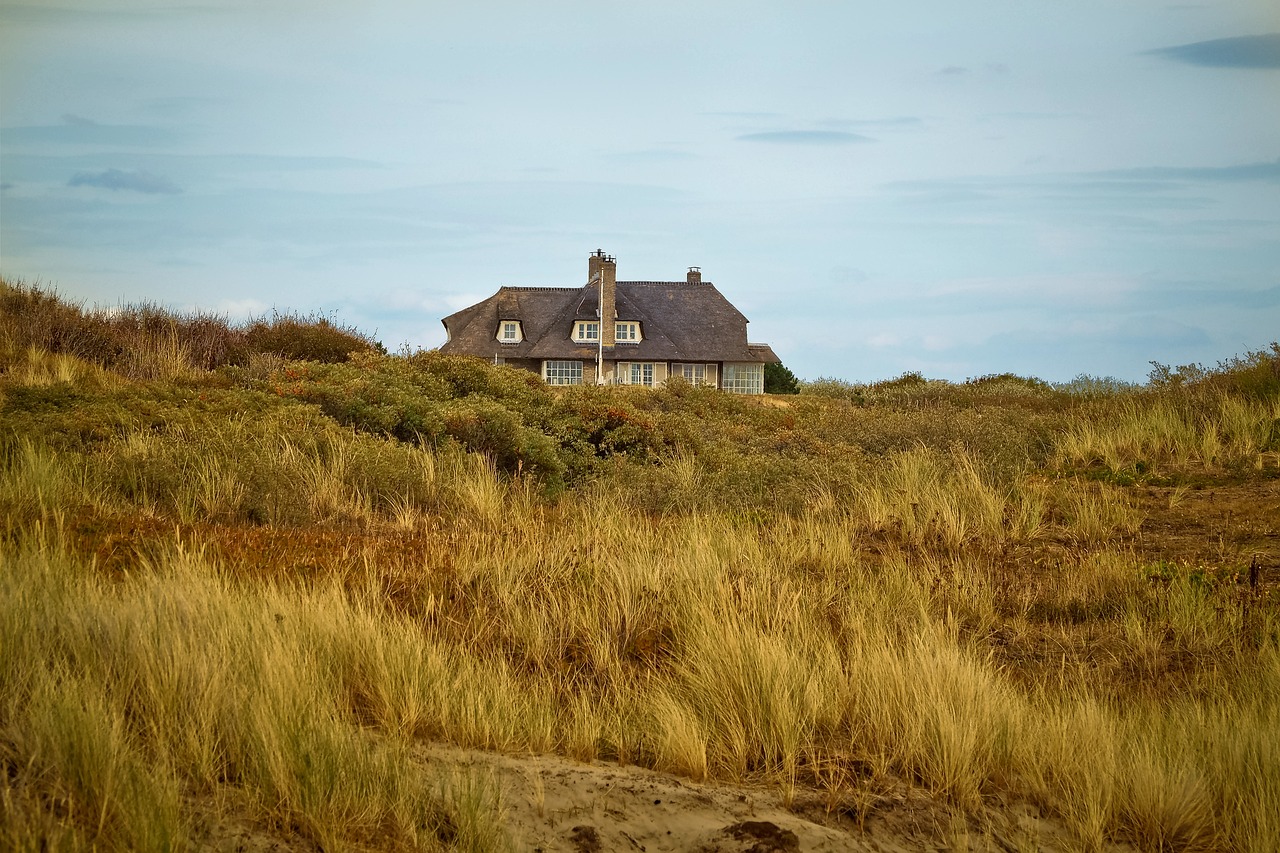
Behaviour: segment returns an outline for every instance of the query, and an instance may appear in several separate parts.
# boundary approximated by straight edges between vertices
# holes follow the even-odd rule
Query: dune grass
[[[213,371],[197,365],[183,341],[142,354],[151,370],[31,345],[35,333],[7,328],[0,402],[0,844],[17,849],[177,849],[202,843],[212,819],[331,848],[503,850],[501,792],[482,776],[441,775],[414,755],[420,742],[631,763],[691,777],[823,790],[830,809],[865,816],[892,784],[921,785],[963,817],[1002,799],[1027,800],[1062,821],[1085,851],[1127,841],[1144,850],[1277,850],[1280,838],[1280,608],[1274,588],[1248,586],[1246,565],[1153,563],[1135,548],[1145,522],[1128,481],[1183,477],[1263,478],[1255,459],[1277,448],[1275,399],[1225,387],[1124,389],[1080,397],[1015,377],[991,377],[958,390],[908,378],[864,396],[803,394],[776,408],[685,386],[553,394],[508,369],[432,356],[361,355],[351,364],[292,361],[267,352]],[[46,327],[67,312],[35,298]]]

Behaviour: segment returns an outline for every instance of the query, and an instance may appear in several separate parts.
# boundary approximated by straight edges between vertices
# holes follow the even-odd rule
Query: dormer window
[[[520,343],[523,339],[522,327],[520,321],[512,320],[504,320],[499,323],[496,337],[499,342],[511,344]]]
[[[600,341],[600,323],[597,321],[578,321],[575,325],[573,340],[580,343],[594,343]]]
[[[639,343],[641,339],[640,330],[640,323],[632,321],[625,322],[617,322],[615,326],[615,339],[617,343]]]

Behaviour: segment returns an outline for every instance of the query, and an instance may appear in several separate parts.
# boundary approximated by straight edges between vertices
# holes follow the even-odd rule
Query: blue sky
[[[620,279],[679,279],[694,264],[751,318],[751,339],[769,342],[798,376],[874,380],[913,370],[953,381],[1005,370],[1060,381],[1083,373],[1143,379],[1150,361],[1211,363],[1280,338],[1280,8],[1272,0],[1012,2],[700,2],[594,3],[278,2],[111,0],[22,3],[0,0],[0,271],[92,305],[150,301],[244,318],[278,309],[333,312],[394,348],[442,343],[441,317],[506,285],[582,285],[588,252],[601,247],[618,258]]]

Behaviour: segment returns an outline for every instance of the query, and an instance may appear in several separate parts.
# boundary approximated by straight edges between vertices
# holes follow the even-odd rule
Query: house
[[[442,319],[449,338],[439,351],[477,356],[536,372],[551,385],[605,384],[660,385],[671,375],[741,394],[763,394],[765,364],[780,361],[767,344],[748,343],[746,318],[709,282],[703,282],[699,268],[690,266],[685,281],[617,281],[615,259],[598,250],[589,256],[587,283],[578,287],[502,287],[491,297]]]

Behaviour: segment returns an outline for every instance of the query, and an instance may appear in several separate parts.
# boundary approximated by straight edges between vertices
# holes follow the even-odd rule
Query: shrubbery
[[[674,380],[662,388],[550,388],[525,372],[434,352],[392,357],[365,346],[330,361],[202,346],[194,325],[150,308],[89,315],[38,292],[4,289],[17,308],[0,316],[0,716],[5,726],[0,834],[12,847],[133,848],[197,846],[249,821],[297,846],[466,843],[460,819],[407,774],[420,741],[643,764],[660,771],[818,791],[833,808],[859,814],[886,791],[922,786],[956,809],[954,826],[973,826],[963,809],[1026,801],[1065,824],[1067,846],[1274,850],[1280,830],[1257,818],[1280,798],[1280,744],[1276,738],[1277,588],[1242,556],[1273,533],[1257,481],[1240,491],[1243,524],[1199,511],[1217,542],[1192,527],[1167,530],[1180,491],[1121,487],[1153,472],[1199,467],[1224,483],[1271,476],[1280,440],[1276,350],[1146,388],[1056,387],[1008,374],[949,384],[912,374],[869,386],[822,380],[789,399],[744,398]],[[1184,564],[1142,556],[1170,546],[1206,555]]]
[[[787,395],[800,393],[800,383],[795,375],[781,363],[766,363],[764,367],[764,392],[768,394],[782,394]]]
[[[245,343],[251,351],[277,354],[291,360],[337,363],[347,361],[350,353],[368,350],[386,351],[377,341],[352,327],[340,325],[324,315],[275,314],[269,320],[261,319],[250,323],[244,332]]]
[[[275,314],[269,319],[255,320],[243,327],[231,324],[225,316],[201,312],[175,312],[150,303],[107,309],[86,309],[40,287],[0,280],[0,365],[11,364],[30,348],[71,355],[135,378],[168,379],[225,366],[247,364],[254,354],[271,354],[290,359],[333,363],[346,361],[351,353],[371,350],[385,352],[385,348],[370,336],[320,315]]]
[[[1221,394],[1261,400],[1276,399],[1280,385],[1280,345],[1222,363],[1214,370],[1191,366],[1154,371],[1149,389],[1085,377],[1061,387],[1013,374],[988,375],[957,383],[928,379],[917,371],[871,385],[824,379],[803,383],[800,394],[780,408],[671,378],[661,389],[583,387],[553,390],[532,373],[468,357],[425,352],[389,357],[372,338],[320,316],[275,315],[240,329],[212,316],[174,314],[149,305],[89,313],[37,288],[4,284],[0,290],[5,319],[0,332],[5,366],[43,380],[24,380],[8,390],[4,410],[14,422],[87,447],[134,428],[169,429],[220,405],[227,413],[264,413],[282,404],[307,406],[343,427],[432,449],[454,444],[483,455],[504,475],[530,477],[552,492],[602,477],[618,478],[621,490],[646,506],[656,505],[652,494],[690,459],[720,505],[767,505],[786,510],[803,505],[803,497],[784,472],[820,459],[803,477],[803,488],[847,493],[847,460],[880,458],[922,446],[944,449],[958,446],[975,455],[994,477],[1006,482],[1029,465],[1100,455],[1123,467],[1136,463],[1118,461],[1139,452],[1147,465],[1158,459],[1246,460],[1279,444],[1274,424],[1222,422],[1219,446],[1200,435],[1206,424],[1222,420]],[[1144,429],[1120,400],[1163,390],[1174,391],[1161,409],[1143,405],[1131,412],[1165,413],[1162,429],[1185,447],[1175,452],[1135,443],[1144,450],[1089,450],[1094,439],[1075,430],[1074,410],[1086,423],[1127,418],[1129,433]],[[115,372],[110,375],[181,383],[117,388],[100,378],[73,390],[58,383],[57,372],[81,375],[75,357]],[[55,426],[63,409],[80,412],[79,423]],[[64,352],[71,360],[47,365],[38,352]]]

